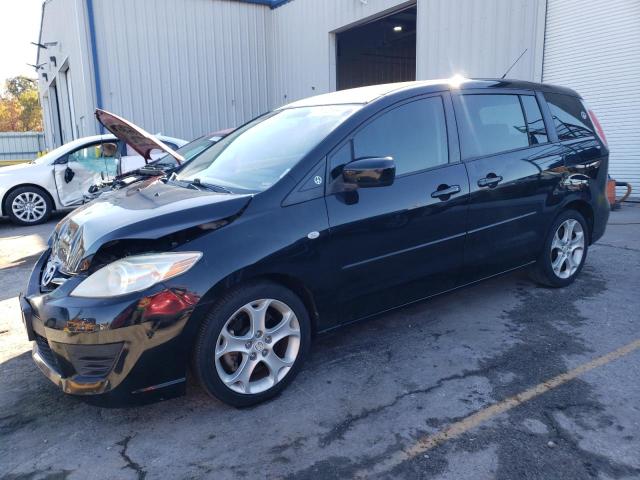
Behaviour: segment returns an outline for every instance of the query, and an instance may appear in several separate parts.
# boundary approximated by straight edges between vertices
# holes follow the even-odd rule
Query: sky
[[[36,47],[29,42],[37,42],[39,32],[42,0],[0,0],[0,85],[4,85],[4,81],[8,78],[19,75],[24,75],[35,78],[35,70],[25,64],[35,64],[36,52]]]

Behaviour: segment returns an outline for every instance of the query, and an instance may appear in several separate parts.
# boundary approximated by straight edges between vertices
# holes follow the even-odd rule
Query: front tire
[[[245,407],[262,402],[277,395],[291,382],[299,370],[309,350],[311,334],[311,324],[308,313],[303,303],[294,293],[280,285],[269,282],[255,282],[229,291],[215,305],[205,319],[200,329],[194,350],[193,364],[196,376],[207,393],[232,406]]]
[[[15,189],[8,195],[5,202],[4,209],[12,222],[18,225],[36,225],[46,222],[49,218],[53,209],[52,201],[47,193],[42,188],[31,186],[23,186]]]
[[[589,233],[586,221],[578,211],[568,210],[561,213],[554,222],[548,234],[542,251],[530,273],[533,280],[543,285],[555,288],[564,287],[572,283],[578,275],[583,267],[587,256],[589,241]]]

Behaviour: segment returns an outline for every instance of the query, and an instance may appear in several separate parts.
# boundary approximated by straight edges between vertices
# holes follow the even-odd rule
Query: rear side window
[[[402,105],[383,114],[375,119],[356,134],[353,140],[355,158],[391,156],[395,159],[397,175],[414,172],[448,163],[448,145],[444,109],[441,97],[431,97]]]
[[[591,136],[595,133],[587,112],[579,98],[564,94],[544,93],[544,96],[549,106],[559,140],[569,140]]]
[[[527,95],[520,96],[525,113],[529,139],[529,143],[532,145],[542,144],[548,142],[548,138],[545,126],[539,105],[535,97]]]
[[[462,111],[457,115],[461,136],[461,145],[463,156],[467,158],[489,155],[505,151],[529,146],[527,127],[518,95],[470,94],[460,96]]]

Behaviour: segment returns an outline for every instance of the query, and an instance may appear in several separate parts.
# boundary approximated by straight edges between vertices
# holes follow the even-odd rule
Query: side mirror
[[[394,181],[396,168],[395,163],[392,157],[367,157],[354,160],[343,167],[342,177],[345,185],[352,185],[361,188],[383,187],[392,185]]]
[[[75,173],[72,169],[67,166],[65,170],[64,177],[65,183],[67,183],[67,184],[71,182],[75,175]]]

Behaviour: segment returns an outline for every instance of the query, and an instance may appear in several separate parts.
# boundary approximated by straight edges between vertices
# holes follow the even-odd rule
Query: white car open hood
[[[185,160],[181,155],[176,152],[167,145],[149,133],[132,123],[112,113],[97,108],[95,113],[97,120],[109,131],[118,138],[126,143],[144,158],[147,163],[151,158],[151,151],[160,149],[175,158],[179,164]]]

